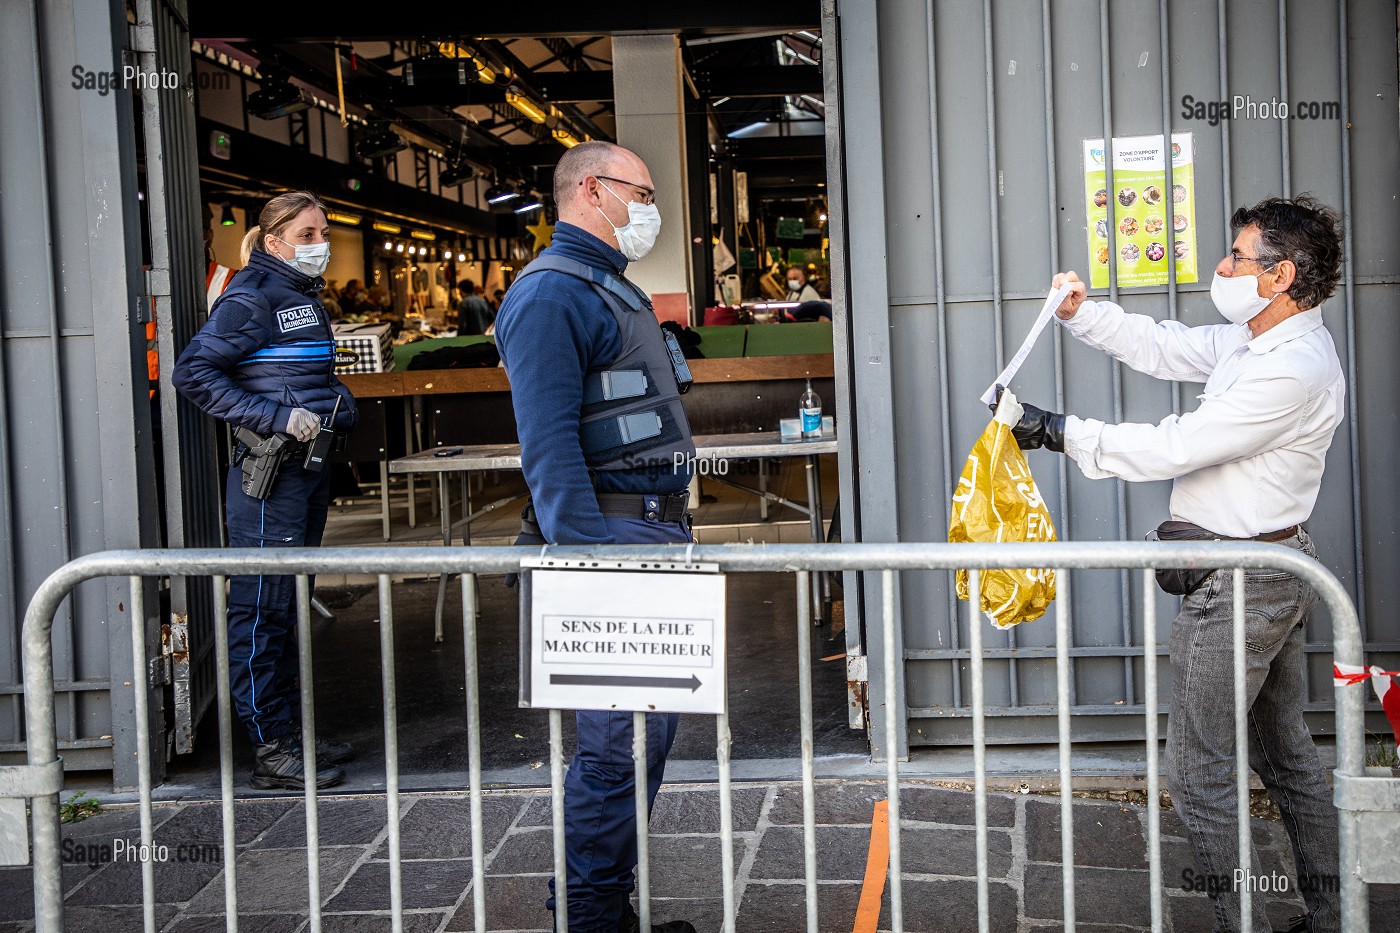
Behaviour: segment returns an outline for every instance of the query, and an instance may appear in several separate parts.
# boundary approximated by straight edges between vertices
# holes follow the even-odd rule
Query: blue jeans
[[[1338,828],[1332,797],[1301,709],[1306,700],[1304,624],[1318,597],[1311,587],[1287,573],[1249,569],[1245,575],[1246,666],[1250,764],[1278,806],[1292,844],[1297,874],[1296,885],[1306,900],[1310,931],[1340,930]],[[1239,866],[1236,810],[1233,645],[1233,570],[1218,571],[1184,600],[1170,635],[1173,683],[1166,755],[1167,781],[1176,810],[1188,829],[1198,870],[1213,892],[1215,933],[1239,930],[1240,905],[1236,885],[1236,867],[1247,868],[1252,879],[1263,878],[1257,853],[1251,847],[1250,866]],[[1253,886],[1253,930],[1272,930],[1264,905],[1270,895]],[[1317,551],[1305,531],[1281,543],[1316,558]]]
[[[632,750],[632,712],[578,711],[577,716],[577,749],[565,777],[565,837],[569,928],[572,933],[614,932],[629,906],[637,857],[635,778]],[[647,744],[648,813],[661,786],[666,758],[675,738],[679,714],[646,714]],[[609,517],[604,520],[618,543],[687,543],[692,540],[689,522],[660,523]],[[547,909],[555,910],[554,883],[551,877]]]

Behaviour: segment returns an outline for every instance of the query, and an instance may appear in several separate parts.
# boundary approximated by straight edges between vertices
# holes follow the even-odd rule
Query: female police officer
[[[226,523],[231,547],[311,547],[320,544],[329,502],[329,470],[307,468],[306,446],[326,427],[340,434],[354,427],[358,416],[353,397],[334,374],[334,347],[329,318],[317,298],[329,258],[328,227],[323,204],[309,192],[293,191],[271,199],[242,243],[243,266],[211,309],[210,318],[185,349],[172,372],[175,388],[206,413],[231,423],[239,439],[226,487]],[[300,729],[294,576],[234,576],[231,581],[228,603],[230,679],[234,705],[256,749],[251,785],[258,788],[303,788],[304,774]],[[345,778],[339,764],[354,754],[348,745],[317,742],[316,785],[328,788]],[[244,461],[262,468],[275,459],[257,456],[280,446],[283,457],[267,489],[245,483]],[[250,474],[265,479],[266,470]]]

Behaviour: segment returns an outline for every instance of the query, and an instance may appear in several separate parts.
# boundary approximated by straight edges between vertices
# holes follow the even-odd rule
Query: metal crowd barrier
[[[130,576],[131,618],[144,618],[142,577],[208,575],[214,578],[224,853],[236,853],[224,582],[233,574],[296,574],[304,755],[314,762],[315,729],[308,573],[378,574],[392,929],[402,931],[397,720],[390,574],[462,573],[475,931],[487,930],[482,834],[479,689],[477,673],[475,574],[520,570],[520,559],[540,556],[537,548],[430,548],[335,548],[112,551],[81,557],[52,573],[34,596],[25,615],[23,639],[29,765],[0,770],[0,799],[31,797],[36,930],[41,933],[63,930],[59,800],[62,776],[56,745],[51,636],[54,613],[75,585],[97,577]],[[1248,865],[1250,844],[1243,584],[1245,568],[1287,571],[1313,586],[1334,622],[1334,658],[1343,664],[1362,665],[1362,644],[1355,608],[1339,581],[1316,560],[1277,545],[1241,542],[994,544],[723,545],[693,547],[685,560],[717,564],[723,572],[793,572],[796,578],[807,931],[818,932],[811,682],[809,571],[881,571],[883,644],[894,644],[897,572],[970,568],[971,662],[979,930],[990,930],[982,630],[979,571],[1000,566],[1051,567],[1059,571],[1056,626],[1064,927],[1074,930],[1075,914],[1069,683],[1069,577],[1063,570],[1141,568],[1147,636],[1144,640],[1146,710],[1158,708],[1154,567],[1234,567],[1234,657],[1240,864]],[[1396,793],[1364,777],[1363,691],[1337,687],[1337,803],[1341,807],[1340,884],[1345,931],[1369,929],[1366,875],[1369,861],[1389,855],[1360,834],[1361,812]],[[728,717],[716,716],[725,932],[735,931],[735,878]],[[1163,929],[1157,717],[1148,713],[1146,723],[1151,929]],[[639,858],[637,874],[641,929],[650,929],[644,713],[634,718]],[[549,714],[555,872],[559,903],[567,905],[564,857],[562,713],[552,709]],[[898,757],[887,755],[891,928],[903,931]],[[136,689],[141,843],[152,845],[151,742],[146,690]],[[547,555],[564,559],[676,563],[681,552],[674,546],[551,547]],[[304,796],[311,933],[322,929],[316,783],[308,780]],[[896,656],[884,651],[884,710],[902,711]],[[227,930],[237,930],[236,857],[223,866]],[[145,931],[155,931],[152,861],[142,863]],[[884,715],[886,749],[898,749],[902,716]],[[147,669],[144,633],[133,625],[133,670]],[[1251,890],[1240,890],[1243,931],[1250,930]],[[567,932],[567,918],[560,912],[557,929]]]

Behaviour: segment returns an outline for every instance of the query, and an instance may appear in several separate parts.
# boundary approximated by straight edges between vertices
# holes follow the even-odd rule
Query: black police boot
[[[250,783],[255,789],[286,789],[305,790],[305,770],[300,737],[288,736],[255,748],[255,763]],[[320,789],[334,786],[344,781],[345,773],[343,769],[333,764],[322,766],[318,764],[315,774],[316,786]]]
[[[350,743],[342,742],[335,742],[325,739],[317,739],[315,748],[318,761],[335,765],[341,764],[352,760],[356,754],[356,750]]]
[[[629,903],[620,919],[617,929],[618,933],[640,933],[640,919]],[[686,921],[675,920],[660,924],[654,924],[651,928],[652,933],[696,933],[695,927],[690,923]]]

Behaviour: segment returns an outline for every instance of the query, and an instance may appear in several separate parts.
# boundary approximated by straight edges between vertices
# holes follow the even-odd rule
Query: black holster
[[[527,502],[521,512],[521,529],[514,543],[517,547],[529,545],[542,546],[547,543],[544,538],[537,522],[532,502]],[[506,575],[504,582],[507,587],[515,587],[520,576],[516,573],[512,572]]]
[[[235,454],[235,463],[240,466],[242,473],[242,491],[254,499],[265,500],[270,493],[274,482],[284,460],[295,451],[295,443],[289,434],[277,433],[264,437],[244,427],[238,427],[233,434],[244,450],[241,455]]]

